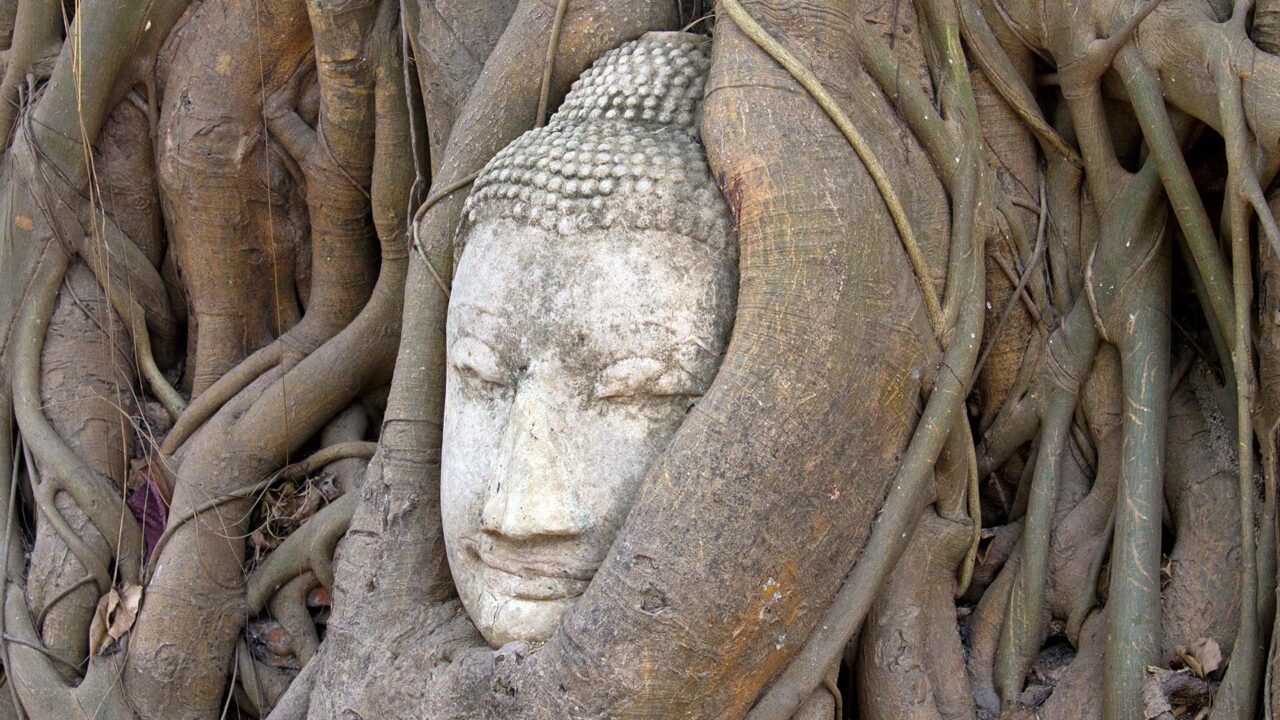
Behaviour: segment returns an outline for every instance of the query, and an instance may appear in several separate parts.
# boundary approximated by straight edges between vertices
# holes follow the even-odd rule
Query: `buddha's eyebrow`
[[[448,331],[451,338],[469,336],[482,341],[500,351],[508,350],[511,337],[511,317],[495,308],[471,303],[464,303],[450,308],[452,319]]]
[[[509,324],[508,317],[498,309],[485,305],[472,302],[462,302],[450,308],[450,312],[456,312],[460,320],[470,323],[477,323],[483,326],[505,327]]]

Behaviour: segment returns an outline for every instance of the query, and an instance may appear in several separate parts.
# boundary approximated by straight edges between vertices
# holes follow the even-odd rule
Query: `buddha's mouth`
[[[525,554],[518,548],[502,548],[499,544],[483,540],[466,542],[465,551],[483,567],[487,589],[491,592],[526,601],[551,601],[575,598],[585,592],[598,566],[571,568],[553,560],[517,557]],[[527,555],[547,556],[546,548],[539,548],[542,552],[533,551]]]

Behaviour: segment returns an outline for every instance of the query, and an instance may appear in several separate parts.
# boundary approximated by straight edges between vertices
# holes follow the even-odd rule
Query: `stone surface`
[[[449,561],[461,599],[478,628],[491,644],[545,640],[588,585],[622,524],[648,467],[657,458],[714,377],[732,327],[737,288],[737,250],[727,206],[712,181],[696,134],[710,45],[706,38],[684,33],[652,33],[609,52],[584,73],[546,127],[528,132],[495,156],[477,180],[461,231],[448,322],[448,367],[442,467],[442,511]]]
[[[568,236],[596,228],[661,228],[722,246],[730,236],[728,209],[710,177],[705,154],[697,138],[705,76],[710,67],[708,38],[682,32],[649,33],[604,55],[576,81],[562,105],[545,127],[527,132],[495,155],[475,182],[465,210],[466,223],[459,233],[457,258],[474,228],[487,219],[508,218]]]

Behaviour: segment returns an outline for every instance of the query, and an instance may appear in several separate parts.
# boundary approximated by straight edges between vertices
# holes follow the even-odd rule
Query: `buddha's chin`
[[[577,598],[539,599],[524,599],[482,591],[480,597],[475,600],[476,608],[467,608],[478,629],[491,646],[497,648],[509,643],[519,641],[535,644],[545,642],[554,632],[564,615]]]

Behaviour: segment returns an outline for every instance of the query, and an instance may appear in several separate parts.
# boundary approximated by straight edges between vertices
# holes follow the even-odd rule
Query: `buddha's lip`
[[[593,577],[598,566],[575,568],[566,567],[553,563],[524,561],[514,557],[507,550],[490,541],[478,542],[471,540],[466,543],[467,549],[493,576],[496,586],[493,590],[522,600],[557,600],[573,598],[583,593]]]

